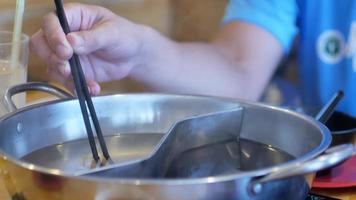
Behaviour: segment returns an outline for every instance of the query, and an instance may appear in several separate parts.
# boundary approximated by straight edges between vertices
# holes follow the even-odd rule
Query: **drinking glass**
[[[13,51],[12,42],[13,33],[8,31],[0,31],[0,100],[1,98],[0,107],[0,117],[7,113],[7,110],[4,103],[4,94],[7,88],[14,85],[26,82],[27,80],[27,70],[29,51],[29,37],[24,34],[21,35],[21,39],[14,46],[18,46],[18,56],[14,56],[15,60],[17,60],[16,65],[11,63],[12,57],[11,55]],[[20,94],[13,97],[13,101],[20,107],[25,105],[26,101],[26,94]]]

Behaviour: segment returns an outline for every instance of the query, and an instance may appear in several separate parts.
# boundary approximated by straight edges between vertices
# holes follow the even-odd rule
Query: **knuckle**
[[[87,34],[82,35],[83,41],[83,46],[87,46],[94,47],[98,45],[99,44],[99,40],[98,37],[94,37],[90,36],[92,35],[91,33],[87,33]]]

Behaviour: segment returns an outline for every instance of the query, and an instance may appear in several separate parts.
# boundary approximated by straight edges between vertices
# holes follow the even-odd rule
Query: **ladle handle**
[[[315,118],[317,120],[324,124],[327,122],[333,113],[337,105],[340,101],[344,95],[345,94],[341,91],[338,91],[330,100],[320,111]]]
[[[355,147],[351,144],[343,144],[327,149],[324,154],[313,159],[308,161],[298,163],[284,167],[280,168],[276,168],[275,172],[273,172],[261,178],[256,179],[251,182],[250,187],[253,194],[258,194],[262,191],[263,187],[263,183],[269,182],[273,181],[292,177],[296,176],[300,176],[319,171],[336,165],[342,162],[350,157],[356,153]]]
[[[28,82],[30,83],[26,83],[13,86],[7,89],[4,96],[4,102],[9,112],[13,112],[17,110],[17,108],[12,99],[13,96],[20,93],[30,91],[40,91],[51,94],[57,97],[63,99],[70,98],[74,97],[71,94],[59,88],[46,83],[36,82]]]

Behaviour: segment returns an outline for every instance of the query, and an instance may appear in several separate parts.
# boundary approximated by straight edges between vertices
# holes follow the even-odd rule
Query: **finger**
[[[71,76],[67,77],[65,77],[60,74],[58,69],[54,68],[48,68],[48,73],[51,79],[52,79],[60,83],[66,87],[66,88],[72,92],[74,92],[74,86],[73,81]]]
[[[76,53],[80,55],[86,55],[96,51],[105,47],[111,44],[112,42],[112,38],[106,36],[109,30],[107,26],[99,25],[99,26],[92,29],[88,31],[73,32],[73,33],[68,34],[67,39],[74,51]]]
[[[89,30],[98,23],[105,20],[106,19],[111,19],[116,18],[116,15],[109,10],[105,8],[99,6],[83,4],[79,3],[71,2],[73,3],[66,3],[64,6],[68,23],[71,31],[74,32],[82,30]]]
[[[111,12],[103,8],[96,6],[92,6],[76,3],[71,3],[63,5],[64,7],[68,23],[71,31],[89,30],[99,21],[103,18],[112,17],[113,15]],[[50,47],[61,59],[69,59],[72,54],[72,49],[67,40],[65,34],[62,29],[58,18],[55,12],[51,12],[44,17],[42,25],[42,30],[43,30]]]
[[[70,77],[71,73],[71,71],[70,66],[68,61],[64,62],[66,63],[60,63],[56,66],[55,66],[61,74],[63,76],[66,78]]]
[[[49,67],[54,68],[58,68],[60,73],[65,77],[68,77],[70,74],[70,69],[68,61],[60,59],[50,48],[46,40],[42,31],[40,30],[31,37],[30,47],[31,51],[37,55],[43,60],[46,62]]]
[[[41,30],[37,32],[31,37],[30,43],[30,47],[31,51],[41,58],[43,60],[48,64],[50,64],[49,62],[52,52],[52,51],[47,43],[47,42],[42,31]]]
[[[100,90],[101,90],[100,86],[96,81],[89,79],[87,79],[87,83],[89,90],[92,95],[98,95],[100,94]]]
[[[73,52],[71,47],[66,38],[66,36],[62,29],[59,21],[57,15],[53,12],[50,13],[44,16],[41,28],[42,28],[44,34],[48,44],[51,50],[61,59],[66,60],[70,58]]]
[[[48,74],[49,74],[51,78],[57,81],[62,84],[68,89],[72,92],[75,92],[75,88],[72,76],[66,77],[62,76],[56,68],[49,68],[48,70]],[[91,95],[99,95],[101,90],[101,88],[99,84],[95,81],[90,79],[87,79],[87,83],[88,89]]]
[[[71,72],[70,66],[68,61],[62,60],[58,58],[55,54],[51,54],[49,60],[49,68],[53,68],[57,69],[60,74],[66,78],[68,78],[70,76]]]

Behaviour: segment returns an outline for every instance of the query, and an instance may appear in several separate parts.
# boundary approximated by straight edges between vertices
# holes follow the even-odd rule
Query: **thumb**
[[[106,31],[103,27],[99,27],[94,29],[86,31],[73,32],[67,35],[67,38],[75,53],[79,54],[80,55],[86,55],[96,51],[110,44],[110,37],[107,37]]]

